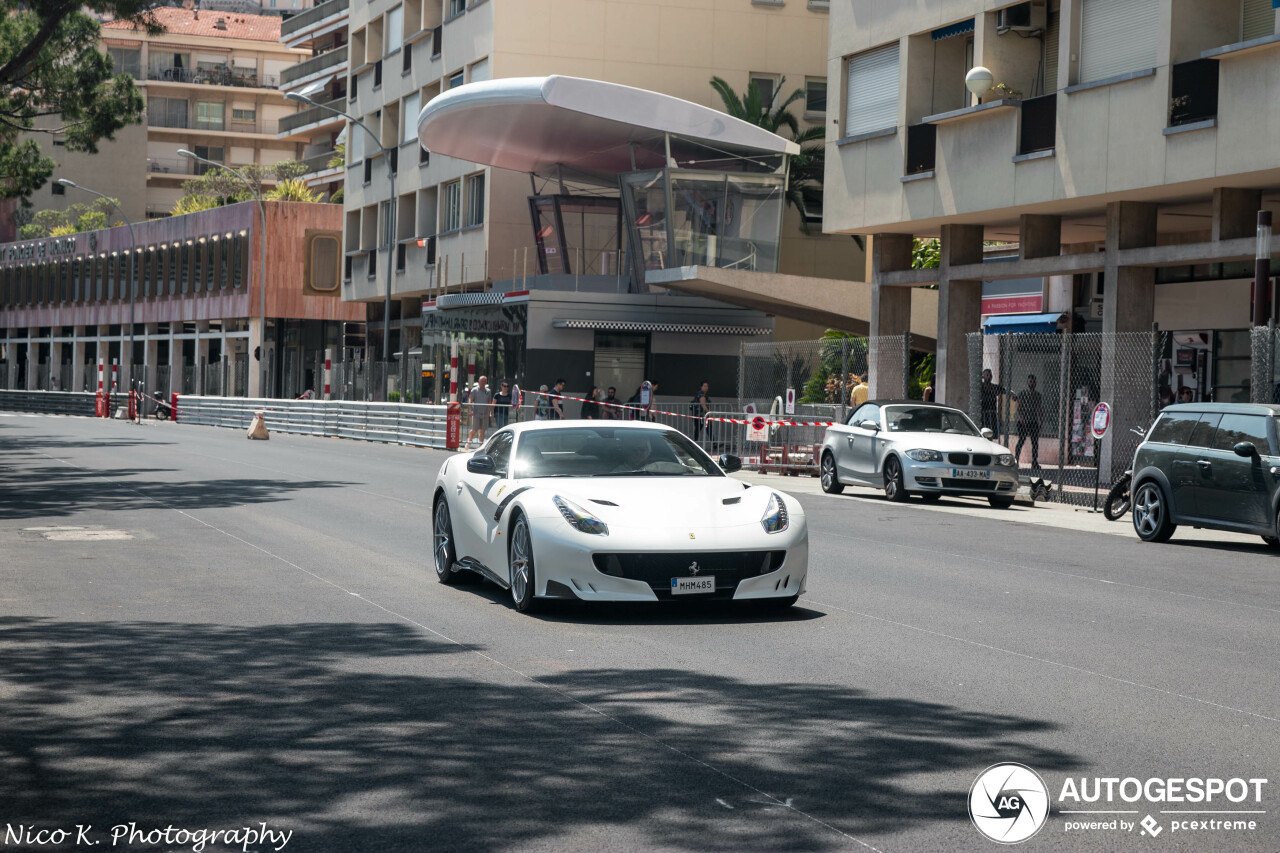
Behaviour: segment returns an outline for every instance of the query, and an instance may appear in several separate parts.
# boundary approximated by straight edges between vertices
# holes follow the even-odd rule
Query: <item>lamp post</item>
[[[129,290],[128,294],[129,304],[129,331],[128,338],[129,344],[126,364],[131,393],[133,380],[132,370],[134,355],[135,290],[136,286],[135,275],[135,257],[137,249],[135,234],[130,220],[116,200],[102,193],[64,178],[57,181],[59,185],[80,190],[103,199],[112,205],[119,213],[124,220],[128,228],[131,244],[129,255],[128,270]]]
[[[965,86],[977,99],[980,105],[982,102],[982,95],[991,89],[994,83],[994,76],[990,70],[982,66],[975,66],[965,75]]]
[[[244,184],[257,203],[260,215],[259,231],[260,243],[260,315],[262,343],[266,342],[266,302],[265,297],[267,284],[266,269],[266,228],[265,207],[260,194],[242,173],[223,164],[202,157],[186,149],[179,149],[177,153],[184,158],[220,168],[233,175]],[[266,397],[266,364],[259,354],[260,396]]]
[[[396,222],[398,202],[395,185],[396,171],[391,162],[396,150],[383,146],[378,135],[360,120],[344,112],[326,104],[319,103],[303,92],[307,91],[310,86],[299,92],[290,92],[285,94],[286,99],[300,103],[304,103],[340,116],[364,130],[372,139],[384,157],[387,167],[390,186],[390,197],[387,227],[389,232],[387,247],[386,280],[384,303],[384,334],[382,352],[382,362],[389,362],[390,316],[390,306],[395,256]]]
[[[1257,211],[1257,244],[1255,264],[1255,275],[1253,301],[1253,325],[1258,326],[1266,326],[1272,314],[1270,299],[1272,213],[1267,210]]]

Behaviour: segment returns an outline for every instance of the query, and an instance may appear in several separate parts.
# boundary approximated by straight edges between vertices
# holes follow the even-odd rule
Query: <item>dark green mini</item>
[[[1256,404],[1202,403],[1173,405],[1164,409],[1135,454],[1132,485],[1132,513],[1135,530],[1144,541],[1159,542],[1167,540],[1179,524],[1259,535],[1272,547],[1279,547],[1277,514],[1280,497],[1280,444],[1277,433],[1280,406]]]

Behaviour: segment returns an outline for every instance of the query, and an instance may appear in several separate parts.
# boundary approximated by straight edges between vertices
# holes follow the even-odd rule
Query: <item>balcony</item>
[[[169,66],[154,66],[148,68],[147,79],[152,81],[236,87],[274,89],[279,87],[281,76],[272,74],[258,74],[257,72],[225,66],[213,69],[193,69]]]
[[[283,22],[281,29],[281,38],[282,42],[288,43],[291,37],[313,26],[326,19],[348,10],[350,0],[327,0],[327,1],[299,14],[293,16]]]
[[[303,127],[320,122],[338,123],[345,121],[342,117],[320,107],[316,106],[303,109],[292,115],[282,118],[279,122],[279,133],[286,134]],[[338,98],[327,102],[326,106],[343,112],[346,105],[345,98]]]
[[[280,84],[286,88],[297,81],[326,70],[334,69],[338,66],[346,64],[349,50],[347,44],[298,63],[285,69],[280,75]]]
[[[191,130],[198,133],[234,133],[275,135],[278,131],[280,122],[273,120],[259,120],[255,122],[234,121],[224,122],[201,121],[189,116],[183,117],[158,115],[154,116],[148,115],[147,126],[153,129],[180,129]]]
[[[1218,110],[1218,86],[1219,62],[1215,59],[1198,59],[1173,65],[1171,71],[1169,126],[1174,127],[1189,125],[1207,121],[1216,118]]]
[[[193,167],[197,164],[185,158],[148,158],[147,170],[149,174],[185,176],[196,174]]]
[[[936,126],[932,124],[918,124],[907,127],[907,155],[905,175],[921,175],[930,173],[935,169],[936,153]]]
[[[331,166],[328,163],[336,156],[336,152],[332,150],[304,158],[300,161],[308,167],[308,174],[312,174],[328,170],[332,168],[342,169],[345,165]]]
[[[1047,95],[1023,100],[1021,104],[1021,121],[1020,125],[1018,155],[1025,155],[1043,151],[1052,151],[1056,145],[1056,116],[1057,96],[1055,92]]]

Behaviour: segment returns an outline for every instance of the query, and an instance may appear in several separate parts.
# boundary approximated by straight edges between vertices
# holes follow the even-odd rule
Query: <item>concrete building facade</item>
[[[1272,0],[916,0],[900,3],[854,0],[831,5],[824,226],[828,232],[874,236],[872,334],[902,332],[917,287],[938,285],[938,395],[948,403],[968,404],[967,334],[979,330],[987,316],[1012,310],[1074,314],[1077,327],[1107,332],[1163,330],[1197,336],[1212,357],[1210,366],[1185,377],[1197,399],[1227,399],[1247,389],[1248,329],[1256,212],[1277,209],[1274,189],[1280,185],[1280,151],[1267,142],[1280,114],[1271,93],[1280,82],[1280,42]],[[941,265],[937,270],[911,270],[912,237],[940,237]],[[965,75],[977,65],[990,70],[992,87],[975,96],[965,88]],[[1005,243],[1017,256],[999,264],[984,263],[984,243]],[[1033,282],[1027,294],[999,282]]]

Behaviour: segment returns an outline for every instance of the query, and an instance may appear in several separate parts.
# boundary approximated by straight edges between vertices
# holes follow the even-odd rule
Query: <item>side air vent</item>
[[[590,499],[590,502],[606,506],[613,506],[615,507],[619,505],[611,501],[600,499]]]
[[[731,505],[740,503],[741,497],[739,496],[737,497],[724,498],[722,501],[723,505]]]

